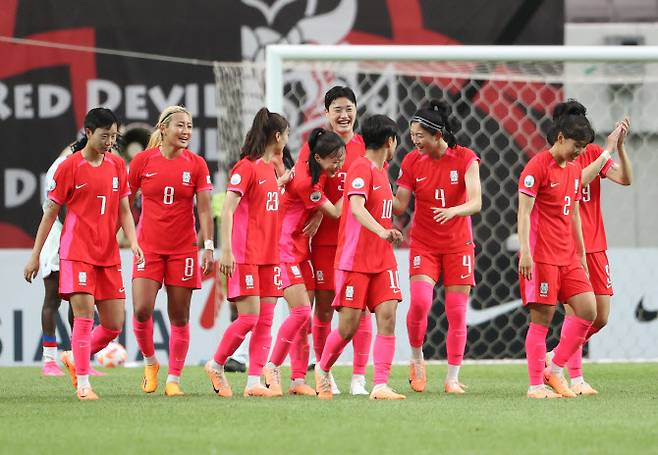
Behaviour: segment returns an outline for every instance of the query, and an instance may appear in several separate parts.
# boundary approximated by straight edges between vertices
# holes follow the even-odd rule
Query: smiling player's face
[[[330,124],[332,130],[338,134],[343,136],[352,132],[356,118],[356,105],[347,98],[343,97],[334,100],[326,111],[326,116]]]
[[[163,140],[163,144],[170,145],[175,149],[188,148],[192,135],[192,127],[193,129],[192,119],[184,112],[177,112],[171,116],[169,122],[161,128]]]

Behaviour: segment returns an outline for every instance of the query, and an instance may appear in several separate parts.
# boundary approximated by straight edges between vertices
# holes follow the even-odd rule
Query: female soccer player
[[[159,366],[153,343],[153,314],[157,293],[164,282],[167,294],[167,305],[171,328],[169,343],[169,369],[164,392],[166,396],[178,396],[184,394],[180,386],[180,378],[189,346],[189,316],[192,291],[201,287],[201,276],[198,263],[198,251],[194,212],[195,197],[200,220],[201,237],[204,241],[201,268],[206,275],[211,271],[214,249],[210,197],[212,186],[208,167],[204,159],[187,149],[192,136],[192,115],[182,106],[170,106],[163,110],[146,149],[135,156],[130,166],[129,181],[132,205],[137,191],[141,191],[142,209],[137,229],[139,242],[144,251],[145,262],[133,265],[133,301],[134,307],[133,328],[135,337],[144,357],[145,364],[142,390],[149,394],[156,390]]]
[[[387,384],[395,349],[395,325],[397,304],[401,299],[396,261],[391,243],[400,241],[403,237],[400,232],[392,228],[392,217],[393,195],[384,163],[392,158],[397,145],[398,129],[394,121],[384,115],[375,115],[364,122],[362,132],[366,148],[365,157],[357,158],[347,173],[345,195],[348,199],[343,205],[335,264],[336,272],[336,298],[333,304],[339,311],[339,328],[329,333],[320,362],[316,366],[316,388],[319,399],[332,399],[332,390],[329,371],[357,329],[365,309],[375,313],[377,322],[377,335],[374,347],[374,387],[369,398],[390,400],[406,398],[389,388]]]
[[[458,377],[464,354],[467,336],[466,311],[470,291],[474,284],[474,246],[470,215],[479,212],[482,204],[479,171],[479,158],[469,149],[457,144],[454,133],[457,127],[455,119],[451,117],[451,107],[444,101],[432,100],[412,117],[410,127],[411,137],[416,149],[405,156],[402,162],[393,212],[399,216],[407,210],[413,192],[416,203],[410,235],[411,240],[410,261],[411,302],[407,315],[407,329],[412,352],[409,380],[412,390],[423,392],[426,384],[426,372],[422,350],[429,314],[433,300],[433,290],[442,273],[445,290],[445,309],[448,321],[447,345],[448,371],[444,384],[444,392],[452,394],[463,394],[465,390]]]
[[[143,259],[143,254],[137,242],[134,224],[128,201],[129,190],[125,165],[122,159],[108,153],[116,140],[118,121],[112,111],[104,108],[94,108],[86,115],[84,125],[87,142],[82,150],[71,155],[57,169],[48,197],[50,201],[40,223],[31,257],[24,271],[25,279],[30,282],[39,270],[39,254],[61,206],[65,204],[68,208],[60,243],[60,295],[71,303],[74,313],[72,344],[73,355],[69,352],[62,353],[62,360],[68,369],[79,400],[93,400],[98,399],[89,382],[89,360],[91,354],[99,351],[119,334],[124,320],[125,289],[122,282],[120,257],[116,236],[118,226],[122,227],[139,264]],[[94,305],[98,308],[100,323],[92,332]]]
[[[223,369],[225,361],[241,343],[247,333],[251,331],[248,378],[244,396],[274,397],[274,393],[260,383],[260,377],[270,349],[272,317],[277,298],[281,296],[281,274],[279,256],[278,219],[280,191],[273,161],[281,161],[282,151],[288,141],[289,125],[285,118],[262,107],[256,115],[242,148],[241,158],[232,170],[222,211],[220,271],[228,276],[228,299],[235,301],[239,316],[227,329],[212,359],[206,363],[205,370],[217,395],[221,397],[232,397],[232,391]]]
[[[585,338],[585,343],[593,335],[601,330],[607,323],[613,291],[609,263],[606,252],[607,244],[601,209],[601,179],[606,178],[618,184],[626,186],[631,184],[633,176],[631,163],[624,146],[624,139],[630,127],[629,119],[624,119],[613,133],[609,136],[605,150],[594,144],[589,144],[576,161],[583,167],[582,196],[580,210],[589,279],[592,285],[596,300],[596,317]],[[584,380],[582,369],[582,346],[571,357],[567,363],[567,368],[570,378],[571,390],[578,395],[594,395],[599,393]],[[564,324],[568,327],[572,322],[574,313],[570,306],[565,306],[566,314]],[[574,99],[567,103],[585,112],[585,108]],[[617,149],[620,164],[615,163],[609,155]],[[549,359],[553,355],[549,352]]]
[[[520,247],[519,267],[521,299],[530,312],[530,323],[525,343],[530,385],[527,398],[545,398],[576,397],[565,382],[562,370],[567,361],[582,345],[596,315],[596,302],[585,268],[585,252],[579,212],[581,193],[581,167],[575,160],[595,136],[583,109],[567,103],[560,103],[556,108],[553,125],[547,137],[552,144],[550,148],[534,156],[522,171],[519,181],[518,231]],[[574,311],[574,315],[562,330],[560,342],[549,365],[545,368],[546,352],[546,336],[555,312],[557,300],[567,303]],[[544,381],[554,389],[544,387]]]
[[[310,154],[308,162],[299,161],[294,168],[292,180],[287,184],[283,197],[281,212],[282,228],[280,238],[281,279],[285,298],[289,305],[291,313],[279,330],[270,360],[264,370],[267,386],[278,395],[282,395],[280,367],[290,349],[297,349],[298,355],[291,355],[292,381],[288,393],[295,395],[316,395],[315,390],[304,383],[308,363],[308,350],[300,353],[299,346],[290,347],[293,340],[299,341],[298,333],[309,325],[310,313],[310,302],[308,291],[313,291],[315,286],[313,270],[310,260],[309,238],[303,231],[311,214],[318,210],[330,217],[336,219],[340,217],[342,206],[342,196],[335,206],[328,200],[323,191],[327,178],[334,177],[341,168],[345,157],[345,145],[336,133],[319,128],[313,130],[309,138]]]
[[[312,263],[315,274],[315,308],[312,323],[313,346],[316,359],[320,360],[326,339],[331,329],[331,322],[333,315],[332,303],[335,297],[334,262],[337,246],[338,220],[323,216],[321,211],[309,223],[307,233],[311,234],[317,229],[311,240]],[[325,192],[330,202],[334,204],[342,197],[346,173],[354,161],[365,154],[363,138],[354,131],[357,109],[355,93],[347,86],[333,86],[325,95],[325,113],[331,130],[340,136],[346,147],[345,161],[342,170],[333,177],[326,179]],[[365,385],[365,375],[372,339],[372,325],[370,313],[366,311],[360,321],[358,329],[352,340],[354,350],[353,375],[349,392],[354,395],[368,395]],[[304,162],[308,160],[310,154],[307,142],[300,151],[298,161]],[[333,394],[341,393],[331,376]],[[302,343],[307,338],[303,328],[299,335]]]

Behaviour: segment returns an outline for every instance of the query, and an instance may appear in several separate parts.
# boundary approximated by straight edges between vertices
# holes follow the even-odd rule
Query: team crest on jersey
[[[420,267],[421,261],[421,256],[417,255],[418,256],[414,256],[413,261],[413,267],[416,268]]]
[[[450,173],[450,178],[451,184],[457,184],[458,182],[458,171],[456,170],[451,170]]]
[[[212,184],[210,175],[207,175],[206,179],[207,183],[208,184]]]
[[[118,177],[113,177],[112,180],[112,187],[113,191],[118,191],[119,184]]]
[[[345,298],[348,300],[353,300],[354,296],[354,287],[352,286],[347,286],[345,289]]]
[[[364,187],[365,185],[365,183],[363,179],[359,177],[356,177],[352,182],[352,187],[355,189],[360,189]]]
[[[292,267],[291,265],[291,271],[293,272],[294,276],[298,278],[301,277],[301,273],[299,268],[297,265],[293,265]]]
[[[79,271],[78,276],[79,285],[86,285],[87,283],[87,276],[86,272],[80,272]]]
[[[56,187],[56,183],[54,179],[50,181],[49,181],[47,189],[47,191],[53,191]]]
[[[540,285],[540,296],[542,297],[546,297],[548,296],[549,288],[549,284],[546,282],[541,282]]]
[[[230,182],[232,185],[236,185],[240,184],[241,180],[241,175],[236,173],[231,176]]]
[[[191,173],[186,171],[185,170],[182,174],[182,183],[187,184],[189,184],[191,180]]]
[[[534,185],[535,181],[534,177],[531,175],[527,175],[524,180],[524,184],[526,188],[530,188]]]
[[[253,289],[254,287],[254,280],[253,275],[250,274],[245,276],[245,284],[247,289]]]
[[[315,203],[319,202],[321,200],[322,194],[320,191],[315,191],[310,194],[310,200]]]
[[[320,283],[324,283],[324,274],[322,270],[318,270],[316,273],[317,281]]]

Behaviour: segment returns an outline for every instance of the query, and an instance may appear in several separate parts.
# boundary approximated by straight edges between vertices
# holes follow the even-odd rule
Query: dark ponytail
[[[283,150],[282,153],[282,160],[283,164],[286,169],[291,169],[294,167],[295,163],[290,150],[288,146],[286,145]]]
[[[338,134],[321,128],[315,128],[311,133],[308,140],[309,148],[310,150],[308,163],[309,165],[309,171],[311,175],[313,184],[316,184],[319,180],[322,169],[320,165],[315,158],[316,153],[323,159],[335,153],[346,146]]]
[[[554,109],[551,123],[546,136],[548,143],[552,146],[556,141],[560,132],[565,138],[575,140],[581,142],[591,143],[594,139],[594,131],[589,121],[586,116],[586,108],[579,102],[574,99],[569,99],[565,102],[559,103]]]
[[[267,108],[262,108],[256,113],[251,127],[246,136],[244,144],[241,149],[241,153],[240,158],[247,158],[253,161],[262,157],[268,144],[271,142],[277,132],[283,134],[289,126],[288,121],[280,114],[270,112]]]
[[[116,123],[117,128],[121,125],[115,114],[109,108],[92,108],[85,116],[83,127],[84,127],[83,136],[77,141],[69,146],[69,147],[72,152],[76,152],[83,149],[87,143],[86,130],[88,129],[93,133],[98,128],[110,129]]]
[[[416,122],[424,129],[433,135],[440,133],[450,148],[457,144],[455,133],[460,129],[460,125],[452,115],[452,108],[448,103],[442,100],[435,100],[433,99],[416,112],[412,118],[411,123]]]

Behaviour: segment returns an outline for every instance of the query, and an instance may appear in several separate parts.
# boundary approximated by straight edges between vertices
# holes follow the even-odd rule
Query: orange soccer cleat
[[[529,389],[527,393],[527,398],[534,399],[549,399],[560,398],[563,396],[555,392],[547,386],[544,386],[533,390]]]
[[[275,396],[282,396],[281,376],[281,372],[280,367],[275,366],[271,364],[267,364],[263,369],[263,374],[265,377],[265,384],[269,389]]]
[[[577,395],[582,395],[589,396],[598,394],[598,391],[586,382],[581,382],[583,383],[572,384],[570,388]]]
[[[180,384],[176,382],[170,382],[166,383],[164,392],[165,396],[172,397],[177,396],[181,396],[185,395],[185,394],[181,388]]]
[[[458,381],[454,380],[444,382],[444,392],[448,394],[453,394],[460,395],[466,393],[464,389],[468,387]]]
[[[159,369],[159,362],[151,365],[144,365],[144,375],[142,381],[142,390],[146,393],[150,393],[154,392],[157,388],[158,384],[157,376]]]
[[[545,368],[544,373],[544,383],[548,385],[558,394],[565,398],[573,398],[577,396],[568,386],[566,380],[563,375],[559,374],[555,374],[551,372],[550,368]]]
[[[71,379],[72,384],[75,389],[77,389],[77,378],[74,361],[72,351],[65,351],[61,354],[60,358],[63,364],[67,369],[68,372]]]
[[[259,383],[251,387],[245,389],[243,393],[243,397],[267,397],[265,398],[273,397],[277,397],[282,395],[277,394],[269,388]]]
[[[424,360],[411,360],[409,368],[409,383],[412,389],[416,392],[424,392],[427,380],[426,377],[426,366]]]
[[[406,399],[406,396],[393,391],[388,385],[374,386],[369,398],[372,400],[402,400]]]
[[[288,391],[289,395],[311,396],[315,396],[316,394],[315,390],[311,387],[305,383],[300,383],[296,384],[292,383],[291,384]]]
[[[315,369],[315,373],[316,391],[318,399],[325,400],[331,400],[333,397],[331,379],[330,373],[326,373],[322,372],[318,364],[316,364]]]
[[[79,400],[84,401],[98,400],[99,398],[97,394],[93,391],[91,387],[82,387],[76,391],[76,394]]]
[[[228,398],[232,397],[232,391],[223,371],[220,371],[213,368],[212,367],[209,360],[204,367],[204,370],[209,378],[211,382],[214,391],[217,395],[221,397]]]

